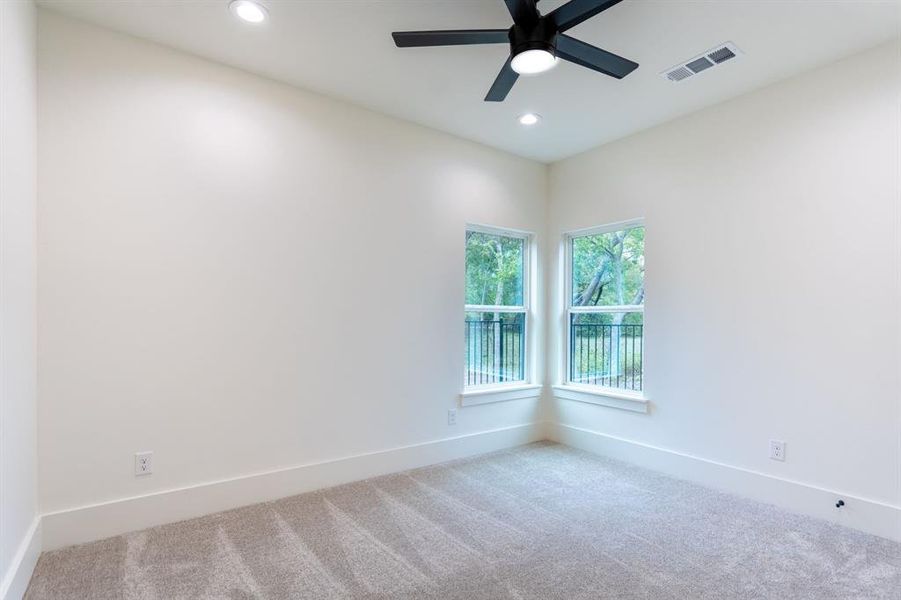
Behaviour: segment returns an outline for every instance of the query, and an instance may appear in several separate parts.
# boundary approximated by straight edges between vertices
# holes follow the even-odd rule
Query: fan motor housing
[[[540,18],[533,26],[528,27],[524,27],[520,25],[514,25],[509,29],[509,34],[511,49],[511,55],[516,55],[528,50],[545,50],[556,56],[556,43],[557,31],[553,24],[544,18]]]

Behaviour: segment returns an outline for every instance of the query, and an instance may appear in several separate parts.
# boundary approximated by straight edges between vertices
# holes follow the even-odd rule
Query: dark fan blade
[[[566,35],[561,34],[557,36],[556,53],[558,57],[588,68],[592,69],[619,79],[624,77],[636,69],[639,64],[591,45]]]
[[[486,29],[484,30],[459,30],[425,31],[393,32],[392,35],[397,47],[415,47],[461,45],[509,43],[508,29]]]
[[[508,9],[516,24],[525,26],[532,25],[538,21],[539,15],[536,5],[536,0],[505,0]]]
[[[520,75],[514,71],[511,66],[512,56],[506,61],[497,77],[485,98],[485,101],[496,102],[500,102],[504,100]]]
[[[621,2],[623,0],[570,0],[570,2],[559,7],[546,16],[554,23],[559,33],[565,31]]]

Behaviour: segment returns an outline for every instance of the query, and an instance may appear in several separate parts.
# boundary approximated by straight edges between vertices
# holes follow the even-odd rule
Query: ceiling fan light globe
[[[265,9],[262,5],[250,0],[233,0],[229,6],[232,13],[237,17],[245,22],[257,24],[266,20],[267,14]]]
[[[529,49],[515,55],[512,59],[510,66],[517,73],[521,75],[529,75],[538,74],[551,69],[556,65],[557,59],[554,54],[546,50],[540,49]]]

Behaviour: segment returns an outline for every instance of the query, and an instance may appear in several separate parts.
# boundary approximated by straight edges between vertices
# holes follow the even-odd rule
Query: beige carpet
[[[42,555],[27,595],[28,599],[304,599],[358,598],[523,599],[728,599],[901,599],[901,545],[745,500],[553,444],[542,443],[471,459],[384,477],[191,520]]]

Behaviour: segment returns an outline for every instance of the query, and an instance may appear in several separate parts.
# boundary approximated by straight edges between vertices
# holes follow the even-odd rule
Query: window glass
[[[466,305],[486,305],[523,306],[523,283],[524,239],[520,237],[512,237],[475,231],[466,231]]]
[[[523,382],[525,377],[525,314],[520,312],[501,313],[467,312],[466,317],[466,362],[465,385],[470,386],[502,383]]]
[[[643,329],[643,312],[627,313],[574,313],[570,315],[570,382],[584,385],[593,385],[635,391],[642,391]]]
[[[644,297],[644,227],[635,227],[618,231],[571,238],[572,274],[571,290],[573,296],[571,300],[573,306],[614,306],[642,304]]]

